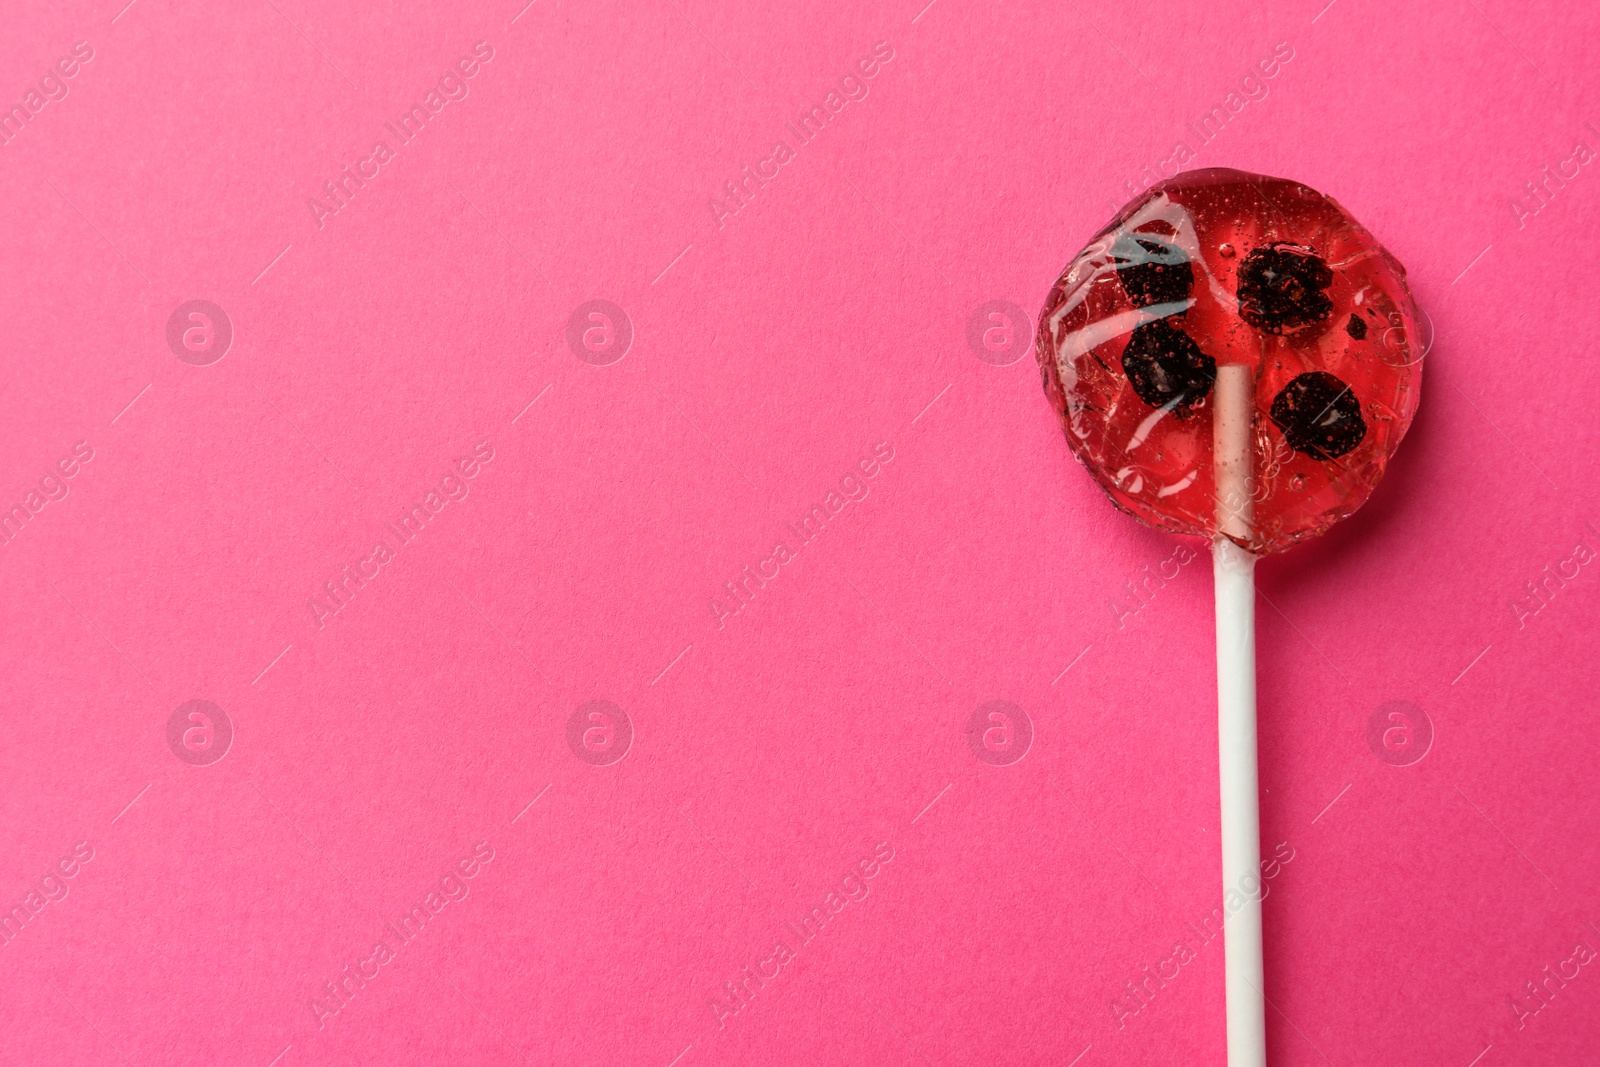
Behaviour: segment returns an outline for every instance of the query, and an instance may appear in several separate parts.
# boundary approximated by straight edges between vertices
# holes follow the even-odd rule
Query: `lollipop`
[[[1226,169],[1194,171],[1154,186],[1128,205],[1070,264],[1051,290],[1038,323],[1037,350],[1046,392],[1061,415],[1070,448],[1118,507],[1157,529],[1213,539],[1216,606],[1222,849],[1224,892],[1259,883],[1259,816],[1257,791],[1253,572],[1256,558],[1318,535],[1367,501],[1409,425],[1418,401],[1421,375],[1418,318],[1402,266],[1337,202],[1299,183]],[[1260,898],[1244,892],[1245,903],[1225,924],[1228,1064],[1243,1067],[1265,1062]]]

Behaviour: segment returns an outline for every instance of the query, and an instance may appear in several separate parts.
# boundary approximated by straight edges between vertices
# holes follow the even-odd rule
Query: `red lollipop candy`
[[[1421,373],[1418,316],[1400,264],[1339,204],[1302,184],[1223,169],[1191,172],[1153,187],[1132,203],[1074,259],[1050,292],[1040,319],[1037,348],[1048,394],[1063,416],[1069,445],[1118,506],[1158,529],[1211,537],[1218,532],[1213,435],[1215,384],[1220,367],[1248,367],[1255,416],[1248,429],[1255,461],[1250,482],[1252,524],[1237,542],[1259,556],[1321,533],[1366,501],[1403,435],[1417,406]]]
[[[1231,1067],[1263,1067],[1265,1059],[1256,740],[1253,568],[1256,557],[1319,534],[1367,501],[1409,425],[1418,403],[1421,374],[1418,317],[1401,265],[1337,202],[1299,183],[1224,169],[1188,173],[1154,186],[1130,204],[1075,258],[1052,289],[1040,317],[1036,344],[1047,393],[1061,414],[1069,445],[1117,506],[1158,529],[1213,538],[1217,633],[1218,709],[1228,1062]]]

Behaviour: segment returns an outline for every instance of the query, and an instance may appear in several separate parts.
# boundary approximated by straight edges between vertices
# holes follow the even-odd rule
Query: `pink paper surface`
[[[1419,418],[1372,504],[1324,538],[1259,568],[1260,696],[1270,1053],[1275,1064],[1583,1064],[1600,1038],[1600,887],[1594,699],[1598,588],[1595,239],[1600,229],[1600,8],[1582,4],[1311,2],[821,5],[458,3],[440,5],[111,2],[9,5],[0,42],[0,195],[5,383],[0,410],[3,719],[0,806],[0,1064],[1151,1064],[1224,1062],[1214,689],[1209,559],[1116,513],[1070,456],[1041,388],[1024,321],[972,348],[995,306],[1033,314],[1062,266],[1129,195],[1172,166],[1230,166],[1299,179],[1338,198],[1402,260],[1435,331]]]

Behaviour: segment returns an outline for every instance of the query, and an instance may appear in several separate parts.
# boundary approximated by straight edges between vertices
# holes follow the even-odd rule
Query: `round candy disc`
[[[1189,172],[1152,187],[1130,204],[1072,262],[1054,285],[1041,314],[1036,347],[1047,393],[1060,411],[1070,447],[1119,507],[1160,530],[1215,537],[1218,507],[1213,477],[1212,394],[1219,364],[1251,367],[1254,403],[1251,537],[1234,539],[1255,554],[1277,551],[1322,532],[1366,502],[1409,425],[1418,401],[1424,343],[1403,267],[1340,204],[1302,184],[1225,169]]]

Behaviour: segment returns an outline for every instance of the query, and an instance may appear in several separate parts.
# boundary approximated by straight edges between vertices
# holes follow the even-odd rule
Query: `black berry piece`
[[[1188,301],[1193,287],[1193,267],[1185,252],[1166,238],[1155,234],[1122,234],[1113,243],[1111,253],[1118,276],[1130,300],[1138,307]]]
[[[1357,315],[1353,313],[1346,325],[1346,331],[1351,338],[1358,341],[1365,339],[1368,331],[1366,322]]]
[[[1239,270],[1237,292],[1240,317],[1257,329],[1276,334],[1294,333],[1327,320],[1333,311],[1332,301],[1323,291],[1332,284],[1332,272],[1323,259],[1310,248],[1284,243],[1253,249],[1245,258]]]
[[[1189,336],[1165,320],[1157,320],[1135,327],[1122,356],[1122,365],[1129,381],[1139,398],[1153,407],[1187,407],[1199,401],[1210,391],[1216,375],[1215,360],[1203,352]]]
[[[1364,439],[1367,428],[1360,411],[1360,403],[1348,385],[1332,374],[1316,371],[1298,375],[1276,395],[1271,406],[1270,415],[1293,449],[1317,460],[1333,459],[1351,451]]]

